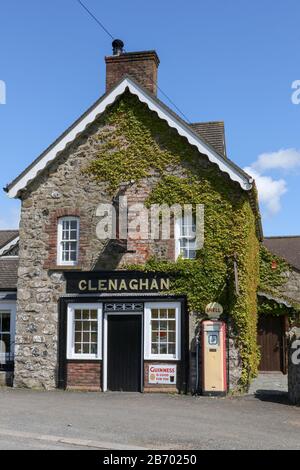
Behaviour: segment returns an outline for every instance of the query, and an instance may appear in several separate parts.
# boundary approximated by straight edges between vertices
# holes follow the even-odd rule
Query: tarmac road
[[[41,392],[26,390],[0,389],[0,449],[138,449],[142,448],[157,449],[300,449],[300,408],[289,406],[285,394],[265,395],[260,398],[253,396],[230,398],[214,398],[156,394],[116,393],[91,393],[55,391],[51,392]]]

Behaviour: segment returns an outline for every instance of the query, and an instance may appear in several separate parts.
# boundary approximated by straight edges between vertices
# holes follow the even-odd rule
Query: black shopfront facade
[[[67,271],[65,275],[66,281],[66,293],[59,301],[58,387],[64,389],[91,390],[95,391],[174,392],[186,393],[188,389],[189,365],[189,332],[187,304],[185,296],[170,295],[170,276],[163,273],[147,273],[135,271],[97,271],[89,272]]]

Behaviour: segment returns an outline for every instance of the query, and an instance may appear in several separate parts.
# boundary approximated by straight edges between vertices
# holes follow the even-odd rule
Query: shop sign
[[[176,384],[177,369],[177,365],[156,364],[158,365],[150,364],[148,367],[149,380],[149,384],[166,384],[164,385]]]
[[[133,271],[114,271],[110,272],[106,271],[100,272],[94,271],[96,272],[65,272],[65,276],[67,281],[67,293],[73,293],[80,294],[89,293],[93,294],[98,293],[107,293],[111,294],[118,293],[155,293],[168,292],[170,289],[170,278],[166,275],[155,273],[145,273]]]
[[[223,312],[223,308],[222,305],[216,302],[212,302],[207,305],[205,309],[205,313],[211,318],[213,319],[217,319],[221,316]]]

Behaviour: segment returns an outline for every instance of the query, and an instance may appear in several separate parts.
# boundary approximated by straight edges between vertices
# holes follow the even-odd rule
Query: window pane
[[[83,322],[79,321],[76,321],[75,324],[75,331],[77,332],[81,332],[83,329]]]
[[[160,342],[167,342],[167,331],[160,331]]]
[[[167,343],[160,343],[160,354],[167,354]]]
[[[159,340],[159,333],[157,332],[152,332],[152,342],[158,342]]]
[[[91,319],[97,319],[97,310],[92,310],[91,309],[90,314]]]
[[[168,309],[168,318],[171,319],[169,318],[174,318],[175,320],[175,316],[176,312],[175,309]]]
[[[73,240],[77,240],[77,231],[71,231],[70,234],[70,239]]]
[[[83,319],[85,320],[89,319],[89,310],[84,310],[82,311]]]
[[[166,319],[167,317],[167,309],[160,309],[160,318],[162,319]]]
[[[160,321],[160,330],[165,330],[166,332],[167,328],[167,323],[168,325],[167,321]]]
[[[4,332],[10,333],[10,314],[2,313],[4,314],[1,314],[2,319],[1,326],[1,331]]]
[[[10,334],[1,334],[0,338],[1,340],[4,344],[4,350],[1,352],[10,353],[11,349],[10,338]],[[2,346],[3,348],[3,345]]]
[[[168,354],[172,354],[175,355],[175,344],[170,344],[169,342],[168,347]]]
[[[174,332],[169,332],[168,335],[168,342],[173,343],[175,343],[176,333]]]
[[[82,351],[83,349],[83,354],[88,354],[90,353],[90,349],[89,344],[83,344]]]
[[[83,343],[89,343],[90,341],[90,334],[88,333],[83,333]]]
[[[97,343],[97,333],[91,333],[91,342],[93,343]]]
[[[71,221],[70,227],[73,231],[74,229],[77,230],[77,226],[78,222],[76,220],[72,220],[74,221]]]
[[[81,342],[82,338],[82,333],[80,332],[76,332],[75,335],[75,342],[77,343]]]
[[[158,354],[158,345],[157,343],[153,343],[151,349],[151,353],[154,354]]]
[[[92,344],[91,347],[91,354],[97,354],[97,344]]]
[[[91,331],[95,332],[96,330],[97,332],[97,322],[93,321],[91,323]]]
[[[151,314],[152,318],[158,318],[158,309],[152,309]]]
[[[75,313],[75,320],[80,320],[82,318],[81,315],[81,310],[76,310]]]

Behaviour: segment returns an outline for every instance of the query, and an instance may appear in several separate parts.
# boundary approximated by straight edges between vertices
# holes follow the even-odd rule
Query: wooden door
[[[285,339],[284,334],[284,317],[277,317],[269,315],[261,315],[258,324],[258,345],[260,346],[261,358],[259,369],[261,371],[269,372],[274,371],[279,371],[284,372],[285,367],[284,352],[284,343]]]

